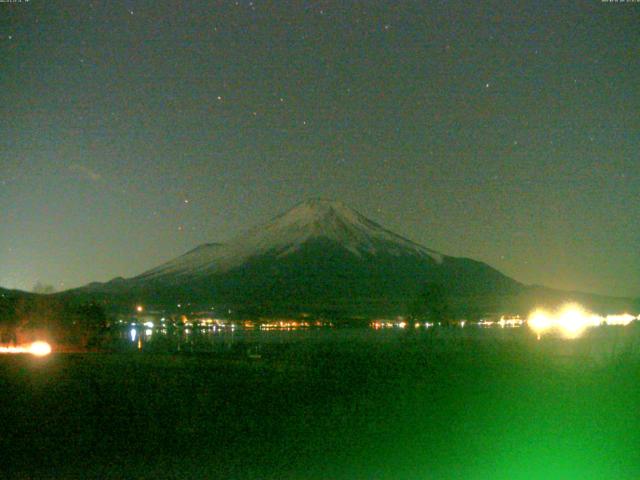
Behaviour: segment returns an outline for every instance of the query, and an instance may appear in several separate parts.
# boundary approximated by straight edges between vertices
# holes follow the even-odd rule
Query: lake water
[[[240,330],[146,332],[146,328],[132,336],[130,325],[114,332],[111,353],[55,354],[40,359],[27,355],[0,356],[0,453],[0,477],[13,478],[261,479],[319,480],[542,479],[635,480],[640,477],[640,445],[638,326],[596,329],[573,341],[555,337],[537,337],[525,328],[461,328],[407,329],[327,328],[280,331]]]
[[[255,358],[275,352],[280,348],[289,348],[293,345],[317,345],[400,344],[408,342],[418,343],[434,352],[447,351],[463,352],[470,343],[479,344],[489,349],[507,345],[546,355],[554,359],[588,359],[600,362],[622,355],[640,355],[640,329],[636,322],[626,327],[618,326],[600,327],[589,329],[580,338],[566,339],[559,335],[550,334],[539,338],[524,325],[516,327],[483,327],[471,324],[464,327],[410,327],[373,328],[369,326],[331,326],[295,328],[248,328],[238,327],[194,328],[150,328],[139,325],[120,326],[111,332],[114,347],[119,351],[204,353],[230,353]]]

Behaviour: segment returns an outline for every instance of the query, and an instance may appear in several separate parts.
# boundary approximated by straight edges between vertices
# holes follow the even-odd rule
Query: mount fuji
[[[255,228],[226,244],[215,243],[202,245],[184,255],[142,274],[137,278],[147,280],[163,280],[174,282],[182,279],[214,274],[229,271],[262,256],[268,256],[279,260],[304,251],[309,245],[319,241],[348,252],[356,259],[388,255],[397,257],[410,256],[436,263],[441,263],[443,259],[442,255],[412,242],[387,230],[341,203],[324,200],[311,200],[302,203],[274,219],[268,224]]]
[[[344,314],[403,313],[428,284],[439,284],[450,298],[464,299],[462,305],[489,296],[516,294],[523,288],[521,284],[483,263],[471,259],[451,257],[425,247],[394,233],[339,202],[324,200],[309,200],[276,217],[266,224],[252,229],[229,242],[204,244],[174,259],[130,279],[115,279],[106,283],[94,283],[81,288],[82,292],[122,301],[138,301],[166,305],[189,302],[193,305],[218,305],[258,314],[293,314],[308,312]]]

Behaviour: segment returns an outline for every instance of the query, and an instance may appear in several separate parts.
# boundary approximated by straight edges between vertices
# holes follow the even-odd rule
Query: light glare
[[[530,314],[526,324],[537,334],[538,338],[543,334],[553,330],[557,330],[566,338],[571,339],[580,337],[587,328],[596,327],[604,324],[611,325],[619,325],[626,326],[637,318],[630,314],[614,315],[609,315],[605,317],[590,312],[580,305],[575,303],[565,304],[559,311],[551,313],[541,309],[536,310]]]
[[[28,345],[8,346],[0,346],[0,353],[9,354],[22,354],[26,353],[31,354],[35,356],[45,356],[50,354],[52,350],[51,346],[47,342],[41,341],[37,341]]]
[[[36,356],[45,356],[51,353],[51,346],[47,342],[41,341],[37,341],[32,343],[30,347],[30,353]]]

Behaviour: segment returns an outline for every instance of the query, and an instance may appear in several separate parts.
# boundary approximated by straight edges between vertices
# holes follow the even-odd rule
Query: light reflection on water
[[[252,326],[246,329],[243,325],[206,327],[159,326],[154,328],[130,327],[113,330],[114,337],[123,341],[118,348],[155,352],[183,352],[214,353],[235,352],[250,358],[261,358],[261,354],[282,345],[298,343],[313,344],[339,343],[356,345],[360,343],[421,342],[434,351],[447,351],[456,350],[463,353],[470,343],[480,343],[488,346],[509,343],[521,348],[560,358],[572,358],[581,357],[599,360],[609,358],[620,353],[640,355],[640,328],[634,324],[627,326],[604,327],[591,332],[583,338],[568,341],[560,336],[549,336],[539,341],[529,328],[505,328],[499,325],[489,328],[481,325],[453,326],[431,326],[427,328],[377,328],[373,326],[289,327],[264,329]]]

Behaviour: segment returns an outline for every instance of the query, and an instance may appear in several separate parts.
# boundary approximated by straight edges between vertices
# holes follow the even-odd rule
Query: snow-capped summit
[[[460,298],[460,305],[478,306],[484,299],[494,299],[520,291],[520,284],[482,262],[440,254],[392,232],[339,202],[321,199],[304,201],[266,223],[254,228],[224,244],[212,243],[204,244],[166,263],[130,279],[89,286],[81,289],[86,293],[126,304],[140,301],[169,306],[188,302],[194,305],[225,305],[227,309],[251,315],[297,315],[303,312],[315,312],[320,315],[356,315],[405,314],[414,306],[425,302],[424,293],[435,283],[452,298]]]
[[[321,199],[314,199],[303,202],[264,225],[251,230],[248,235],[238,239],[240,243],[245,243],[260,252],[273,251],[284,254],[294,251],[307,241],[316,238],[322,238],[335,242],[356,255],[367,254],[375,254],[382,250],[390,254],[398,254],[410,252],[421,255],[427,255],[439,260],[441,256],[438,253],[425,248],[387,230],[340,202]]]
[[[148,279],[175,275],[184,276],[210,274],[225,272],[241,265],[250,259],[264,255],[271,255],[277,258],[286,256],[299,250],[308,242],[317,240],[328,241],[356,256],[384,254],[394,256],[411,255],[437,262],[442,262],[442,255],[391,232],[340,202],[322,199],[312,199],[303,202],[265,224],[254,228],[225,244],[204,244],[177,258],[145,273],[138,277]]]

